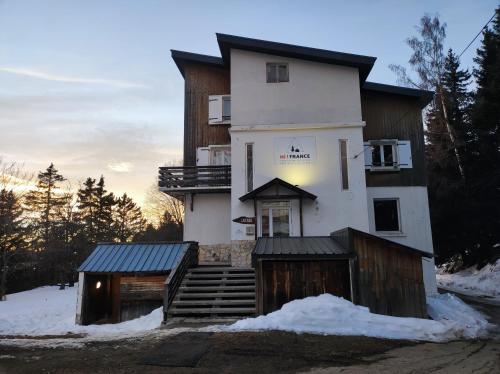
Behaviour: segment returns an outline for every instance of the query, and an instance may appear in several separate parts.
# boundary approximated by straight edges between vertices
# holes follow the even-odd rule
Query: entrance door
[[[289,237],[290,235],[291,218],[290,203],[289,201],[277,201],[275,202],[263,202],[262,205],[260,219],[260,235],[263,237]]]

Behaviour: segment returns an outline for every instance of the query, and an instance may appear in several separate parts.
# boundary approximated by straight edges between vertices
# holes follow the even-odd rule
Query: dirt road
[[[388,373],[426,373],[430,372],[455,373],[491,373],[500,371],[500,341],[460,341],[441,344],[389,340],[358,337],[324,336],[278,332],[244,333],[222,333],[186,332],[174,336],[159,338],[150,337],[142,340],[125,340],[110,342],[90,343],[84,348],[21,348],[0,346],[0,373],[205,373],[335,373],[381,372]]]

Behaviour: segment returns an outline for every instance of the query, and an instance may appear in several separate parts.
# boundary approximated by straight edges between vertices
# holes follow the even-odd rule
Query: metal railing
[[[172,167],[159,167],[159,187],[168,190],[180,190],[188,188],[209,187],[230,187],[231,183],[231,165],[215,165],[211,166],[194,166]]]

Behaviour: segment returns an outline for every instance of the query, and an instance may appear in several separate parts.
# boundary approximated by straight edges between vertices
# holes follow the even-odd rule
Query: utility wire
[[[472,44],[478,37],[488,25],[494,18],[496,14],[496,11],[488,21],[481,29],[468,45],[465,48],[459,55],[458,57],[460,58],[463,54]]]

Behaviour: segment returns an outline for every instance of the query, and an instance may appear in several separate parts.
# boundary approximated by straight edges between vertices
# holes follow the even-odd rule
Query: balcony
[[[159,190],[175,197],[188,193],[204,193],[229,192],[231,188],[231,165],[225,165],[221,166],[217,165],[211,166],[195,166],[173,167],[159,167]]]

